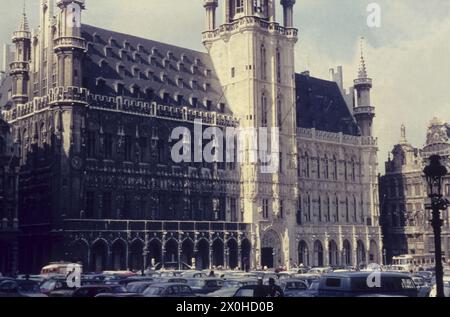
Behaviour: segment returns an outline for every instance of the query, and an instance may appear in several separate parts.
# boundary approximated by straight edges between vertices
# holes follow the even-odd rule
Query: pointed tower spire
[[[406,127],[403,123],[401,126],[401,131],[400,144],[407,144],[406,133]]]
[[[362,78],[368,78],[367,72],[366,65],[364,57],[364,48],[363,50],[364,37],[361,37],[360,42],[360,65],[359,69],[358,78],[364,79]]]

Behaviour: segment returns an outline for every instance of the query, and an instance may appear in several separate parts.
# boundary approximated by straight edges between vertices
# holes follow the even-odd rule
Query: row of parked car
[[[81,287],[75,288],[69,287],[65,276],[55,275],[21,276],[17,278],[0,278],[0,296],[53,297],[206,297],[268,297],[272,296],[295,297],[326,297],[391,296],[426,297],[433,295],[433,274],[429,272],[419,272],[415,274],[409,274],[394,272],[375,272],[365,271],[355,272],[350,270],[310,269],[302,268],[287,272],[259,271],[248,272],[226,271],[215,272],[203,271],[154,271],[148,272],[144,275],[139,275],[129,272],[105,272],[101,274],[84,274],[81,278]],[[446,289],[450,292],[450,280],[446,280]]]

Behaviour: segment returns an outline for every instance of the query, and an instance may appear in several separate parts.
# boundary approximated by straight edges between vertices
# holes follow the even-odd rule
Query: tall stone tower
[[[18,28],[14,33],[12,39],[15,46],[15,51],[14,60],[10,65],[10,73],[13,79],[13,88],[12,98],[15,104],[23,104],[28,101],[29,79],[29,75],[30,67],[29,63],[31,58],[31,34],[29,28],[27,17],[24,11]]]
[[[372,128],[373,120],[375,116],[375,108],[371,104],[371,100],[370,95],[372,87],[372,79],[368,77],[363,51],[362,44],[362,38],[361,41],[361,59],[360,66],[358,74],[358,78],[354,80],[354,88],[356,92],[356,101],[354,111],[354,115],[360,128],[362,136],[373,136]]]
[[[216,28],[216,16],[215,11],[218,6],[218,0],[204,0],[204,6],[206,10],[207,29],[203,34],[203,42],[211,57],[228,105],[232,114],[240,119],[240,128],[258,130],[266,127],[270,135],[265,138],[259,134],[261,140],[268,140],[268,149],[272,156],[271,162],[277,167],[274,171],[264,170],[266,163],[262,162],[260,157],[255,161],[258,143],[247,139],[240,152],[242,159],[240,163],[241,177],[241,211],[244,216],[244,222],[253,223],[253,239],[254,253],[252,258],[263,265],[274,266],[289,264],[288,223],[295,223],[295,215],[297,199],[296,160],[296,130],[294,48],[298,32],[293,26],[293,7],[296,0],[281,0],[284,22],[282,26],[276,20],[276,0],[227,0],[220,2],[223,7],[223,24]],[[278,129],[279,133],[275,140],[270,140],[274,134],[272,128]]]

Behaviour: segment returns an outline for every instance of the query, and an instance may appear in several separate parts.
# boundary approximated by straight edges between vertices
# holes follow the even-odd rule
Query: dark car
[[[83,286],[79,288],[73,292],[72,297],[95,297],[100,294],[118,294],[127,293],[127,291],[123,286],[119,285],[113,285],[109,284],[111,285],[95,285]]]
[[[143,282],[136,282],[128,283],[126,287],[127,291],[130,293],[134,293],[141,294],[150,286],[156,283],[152,281],[145,281]]]
[[[6,278],[8,279],[0,279],[0,297],[48,297],[40,292],[40,291],[38,282],[30,280],[18,280],[12,279]]]
[[[280,286],[284,293],[285,297],[302,297],[303,293],[308,289],[308,285],[305,281],[296,279],[284,279],[280,282]]]
[[[126,287],[131,283],[142,282],[154,282],[155,280],[155,278],[144,276],[135,276],[133,277],[129,277],[125,279],[121,280],[117,283],[123,286]]]
[[[330,273],[322,276],[319,281],[318,293],[318,297],[343,297],[378,296],[398,296],[417,297],[418,293],[417,289],[412,279],[409,275],[401,273],[385,272],[345,272],[341,273]]]
[[[189,286],[185,284],[175,283],[161,283],[159,284],[150,285],[144,292],[143,295],[145,297],[177,297],[175,298],[182,297],[197,297]]]
[[[269,297],[270,291],[270,289],[268,285],[247,285],[238,289],[233,296],[234,297],[243,297],[260,298]]]
[[[191,288],[194,293],[199,294],[208,294],[216,291],[222,288],[225,282],[221,279],[215,278],[208,278],[200,279],[202,278],[198,278],[196,279],[190,279],[186,282]]]

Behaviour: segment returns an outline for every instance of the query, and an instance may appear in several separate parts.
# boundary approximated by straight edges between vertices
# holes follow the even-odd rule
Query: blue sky
[[[296,71],[310,70],[313,76],[328,78],[328,68],[343,64],[346,87],[350,85],[357,72],[360,36],[366,37],[365,49],[369,75],[374,78],[373,103],[377,110],[375,132],[379,138],[380,150],[379,162],[381,171],[388,152],[400,138],[400,126],[403,122],[407,127],[408,140],[415,146],[422,146],[425,140],[427,125],[434,115],[450,122],[450,0],[371,0],[297,0],[294,14],[295,24],[300,30],[300,39],[296,51]],[[201,34],[204,24],[204,11],[201,0],[87,0],[87,10],[83,14],[83,22],[98,26],[194,49],[203,50],[201,43]],[[1,6],[9,11],[0,20],[0,43],[9,43],[12,33],[16,27],[22,10],[22,1],[12,0],[0,0]],[[367,15],[366,9],[368,4],[375,2],[381,6],[381,28],[369,28],[366,23]],[[25,0],[31,27],[37,27],[39,0]]]

